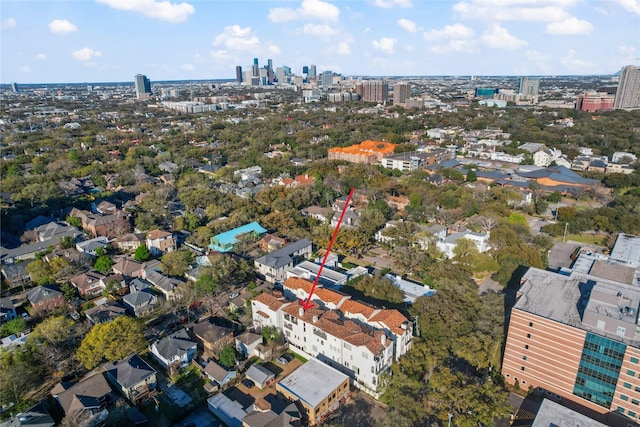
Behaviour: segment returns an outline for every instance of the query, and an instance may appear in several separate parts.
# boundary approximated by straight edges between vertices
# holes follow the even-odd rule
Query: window
[[[524,356],[523,354],[522,359],[526,361],[527,360],[527,356],[525,354]]]
[[[529,345],[527,344],[525,344],[524,348],[527,349],[529,349]]]
[[[527,334],[527,338],[531,338],[531,334]]]
[[[627,374],[631,376],[635,376],[635,371],[628,369],[627,372]]]
[[[522,370],[520,371],[525,371],[525,367],[523,366],[522,365],[520,369]]]
[[[638,358],[632,357],[631,356],[630,361],[631,363],[638,364],[639,360]]]
[[[506,374],[506,377],[509,378],[512,376],[510,374]]]
[[[620,397],[620,399],[624,401],[628,401],[628,396],[627,396],[623,394],[621,394]]]
[[[623,385],[624,388],[631,389],[631,384],[626,382],[624,382]]]
[[[624,413],[624,408],[620,406],[618,406],[616,410],[616,411],[620,413]]]
[[[631,403],[635,405],[640,405],[640,401],[637,399],[633,399],[632,398]]]
[[[640,392],[640,386],[636,386],[635,389],[636,392]]]
[[[634,411],[630,411],[629,409],[628,414],[629,416],[633,418],[637,417],[636,416],[636,413]]]
[[[533,327],[533,322],[529,322],[529,327]]]

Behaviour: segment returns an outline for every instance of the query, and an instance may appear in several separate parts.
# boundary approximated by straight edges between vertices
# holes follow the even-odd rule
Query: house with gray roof
[[[246,375],[247,378],[252,380],[261,390],[269,386],[275,379],[275,374],[268,369],[262,365],[254,364],[247,370]]]
[[[462,232],[454,233],[443,239],[441,239],[436,243],[437,249],[444,253],[445,257],[450,259],[454,257],[454,249],[458,244],[459,240],[464,239],[471,240],[475,245],[479,253],[483,253],[490,249],[489,238],[489,233],[479,233],[466,230],[468,231]]]
[[[2,324],[17,318],[17,313],[13,301],[11,297],[4,297],[0,299],[0,324]]]
[[[104,323],[111,321],[118,317],[126,314],[126,309],[122,306],[118,305],[115,301],[110,300],[102,304],[97,305],[89,309],[84,312],[85,315],[93,324]]]
[[[22,286],[23,287],[31,283],[31,279],[29,274],[26,270],[27,265],[31,264],[31,261],[26,261],[15,264],[8,264],[2,265],[1,273],[2,277],[9,288],[13,288]]]
[[[273,283],[278,281],[282,281],[286,279],[286,272],[293,268],[299,262],[311,255],[312,249],[312,243],[306,238],[297,241],[261,257],[255,259],[254,264],[259,274],[263,275],[266,281]]]
[[[160,339],[152,343],[149,348],[154,358],[166,369],[175,364],[180,368],[186,367],[195,356],[197,348],[197,343],[191,339],[186,330],[184,328],[176,332]]]
[[[263,336],[261,335],[250,332],[247,331],[235,337],[235,345],[237,350],[246,358],[253,356],[257,356],[258,352],[257,350],[258,346],[262,345],[263,340]]]
[[[80,253],[84,253],[89,255],[96,256],[96,252],[99,248],[106,249],[109,243],[109,239],[103,236],[100,236],[95,238],[83,241],[76,243],[76,248]]]
[[[12,416],[7,420],[1,423],[0,422],[0,427],[53,427],[56,425],[53,419],[47,410],[43,402],[42,401],[24,411]]]
[[[66,417],[75,417],[80,416],[84,422],[80,425],[90,425],[90,421],[98,419],[105,416],[108,412],[106,409],[113,399],[112,390],[102,373],[97,373],[77,383],[60,382],[51,391],[52,395],[58,403],[64,412]]]
[[[175,299],[175,291],[178,286],[185,283],[183,281],[169,277],[164,275],[157,271],[151,271],[146,273],[146,280],[152,284],[164,295],[167,300],[171,300]]]
[[[65,303],[64,297],[58,286],[46,285],[44,286],[39,286],[28,291],[26,295],[27,299],[30,303],[36,312],[49,312],[63,306]]]
[[[230,371],[226,369],[214,361],[212,360],[207,363],[207,364],[203,371],[207,376],[210,380],[220,387],[226,384],[233,379],[236,378],[237,374],[235,370]]]
[[[121,361],[116,361],[105,365],[105,371],[109,382],[119,389],[132,403],[137,405],[152,396],[155,392],[157,384],[157,372],[146,362],[140,356],[134,354]]]
[[[123,297],[123,303],[128,310],[137,317],[143,316],[153,310],[157,302],[157,296],[148,288],[139,291],[135,291]]]

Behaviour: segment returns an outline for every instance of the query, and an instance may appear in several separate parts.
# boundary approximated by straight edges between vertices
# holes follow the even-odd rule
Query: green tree
[[[8,336],[12,334],[16,334],[26,329],[27,325],[26,321],[20,317],[19,318],[13,319],[5,323],[0,326],[0,337],[4,337]]]
[[[277,342],[280,340],[280,336],[279,332],[276,327],[267,326],[262,329],[262,335],[265,340],[267,343],[273,341]]]
[[[60,240],[59,244],[62,249],[66,249],[70,248],[74,246],[73,238],[70,236],[63,236]]]
[[[70,283],[69,282],[65,282],[62,286],[61,284],[61,290],[63,294],[66,301],[71,301],[77,295],[77,291],[75,287]]]
[[[477,180],[477,172],[474,170],[472,169],[467,172],[467,182],[476,182]]]
[[[95,262],[93,268],[97,271],[101,272],[102,274],[106,273],[110,270],[114,263],[112,259],[107,255],[103,255],[103,256],[98,257]]]
[[[78,228],[82,228],[82,221],[80,218],[68,215],[65,220],[71,226],[73,226]]]
[[[220,351],[219,361],[221,365],[229,369],[235,367],[235,362],[239,359],[239,355],[236,349],[232,345],[227,345]]]
[[[45,260],[41,259],[37,259],[26,266],[26,271],[29,275],[33,283],[37,285],[42,285],[49,284],[53,283],[53,273],[49,264]]]
[[[46,319],[35,327],[30,337],[30,338],[56,346],[62,344],[71,337],[70,330],[74,326],[74,321],[66,316],[54,316]]]
[[[148,260],[151,256],[151,254],[149,250],[146,245],[145,246],[144,244],[137,247],[134,254],[134,259],[139,262],[143,262]]]
[[[174,276],[182,276],[188,271],[190,262],[192,261],[192,253],[187,251],[174,251],[166,254],[162,256],[161,261],[163,266],[163,270],[167,275]]]
[[[78,360],[88,369],[92,369],[105,361],[114,361],[122,359],[130,354],[138,351],[145,346],[145,340],[142,327],[138,321],[132,318],[124,316],[120,316],[110,322],[102,324],[95,325],[82,341],[76,353]]]

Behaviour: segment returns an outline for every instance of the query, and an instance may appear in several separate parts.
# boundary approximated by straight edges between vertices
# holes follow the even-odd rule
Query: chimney
[[[312,319],[313,323],[317,323],[318,321],[318,316],[316,315],[314,315]]]
[[[302,317],[304,314],[304,308],[300,307],[299,310],[299,315]]]

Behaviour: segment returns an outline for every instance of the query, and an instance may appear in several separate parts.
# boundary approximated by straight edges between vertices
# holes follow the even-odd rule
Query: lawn
[[[567,241],[571,241],[598,246],[603,246],[603,244],[609,237],[605,234],[598,234],[584,233],[582,234],[568,234],[566,238]]]

